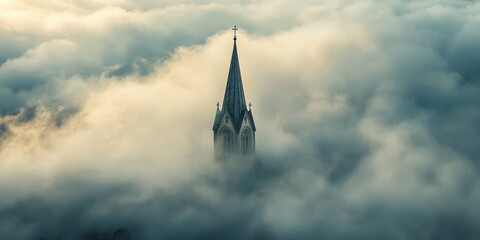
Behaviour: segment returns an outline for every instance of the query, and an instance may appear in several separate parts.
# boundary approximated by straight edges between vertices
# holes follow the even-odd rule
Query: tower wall
[[[225,113],[221,119],[218,125],[214,130],[214,144],[215,160],[223,160],[231,158],[253,158],[255,153],[255,127],[250,116],[252,112],[247,112],[239,125],[241,127],[235,127],[234,123],[231,119],[229,114]],[[231,136],[231,142],[226,135],[228,131]],[[231,146],[226,146],[227,144],[231,144]]]

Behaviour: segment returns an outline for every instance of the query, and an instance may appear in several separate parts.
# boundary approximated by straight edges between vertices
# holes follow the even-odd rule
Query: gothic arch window
[[[220,142],[222,146],[222,150],[223,154],[227,154],[232,152],[233,148],[233,133],[227,126],[220,131]]]
[[[252,134],[250,129],[248,128],[244,128],[241,133],[241,150],[243,155],[248,155],[252,153]]]

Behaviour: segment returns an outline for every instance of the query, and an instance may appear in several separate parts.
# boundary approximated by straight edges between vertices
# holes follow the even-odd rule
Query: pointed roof
[[[243,115],[242,113],[247,110],[242,81],[239,63],[236,44],[236,38],[235,36],[232,56],[230,66],[227,82],[223,103],[222,108],[222,112],[228,112],[233,119],[236,124],[242,119],[239,118]]]

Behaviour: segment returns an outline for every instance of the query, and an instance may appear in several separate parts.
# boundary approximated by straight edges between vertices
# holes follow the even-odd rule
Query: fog
[[[178,1],[38,1],[0,1],[0,207],[0,239],[113,239],[113,232],[123,228],[135,239],[475,239],[480,236],[480,190],[479,186],[480,102],[480,5],[473,1],[393,1],[388,3],[344,1]],[[213,121],[217,102],[222,102],[233,44],[230,27],[239,26],[237,46],[247,101],[252,102],[256,128],[256,163],[250,166],[240,162],[229,166],[213,161]]]

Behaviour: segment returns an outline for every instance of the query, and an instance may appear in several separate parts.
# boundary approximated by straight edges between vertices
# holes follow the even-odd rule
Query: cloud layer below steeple
[[[0,239],[81,239],[87,236],[110,237],[116,229],[126,228],[135,239],[437,239],[479,239],[480,129],[479,125],[480,59],[478,12],[480,4],[474,1],[379,2],[375,1],[243,1],[183,1],[114,1],[24,1],[0,2],[0,158]],[[242,26],[238,35],[245,91],[252,102],[257,126],[256,148],[259,164],[252,172],[231,171],[213,163],[211,124],[215,104],[224,93],[231,46],[231,27],[234,23]]]

